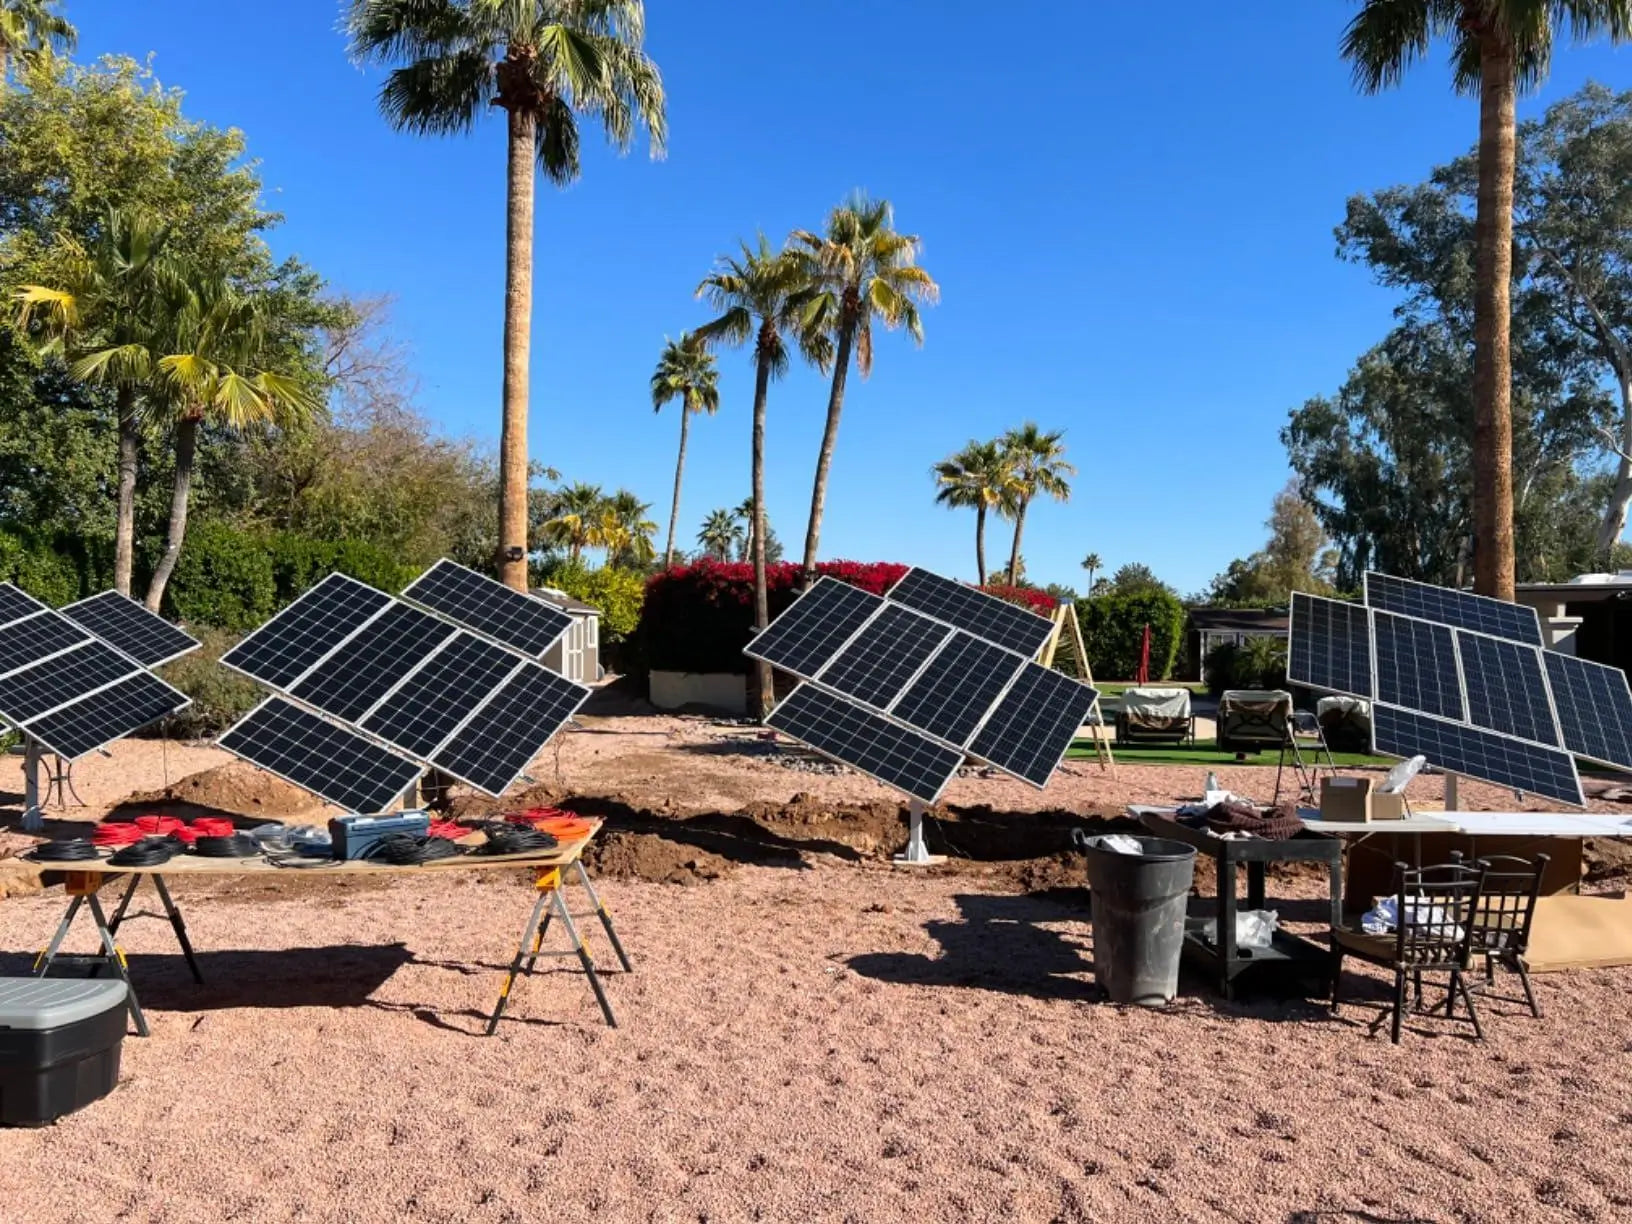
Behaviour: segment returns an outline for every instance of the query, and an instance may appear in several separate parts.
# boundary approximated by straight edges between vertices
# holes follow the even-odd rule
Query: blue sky
[[[1291,408],[1336,388],[1354,359],[1388,330],[1393,297],[1334,255],[1333,230],[1348,194],[1413,180],[1473,143],[1477,106],[1452,94],[1440,52],[1399,90],[1376,98],[1356,95],[1336,47],[1352,4],[1259,0],[1248,19],[1217,3],[1166,4],[1158,22],[1143,5],[1019,5],[1003,11],[961,0],[650,1],[648,48],[665,75],[671,132],[667,159],[618,158],[587,134],[584,178],[565,192],[539,186],[531,454],[573,478],[636,490],[666,524],[678,421],[651,411],[646,382],[663,340],[708,317],[692,293],[714,258],[743,236],[819,226],[827,209],[857,186],[893,201],[899,227],[924,237],[923,262],[943,287],[920,352],[898,335],[880,341],[871,381],[851,380],[823,532],[823,557],[906,561],[973,578],[973,516],[934,507],[929,467],[971,437],[988,437],[1027,418],[1063,430],[1080,473],[1070,504],[1037,506],[1023,548],[1034,581],[1082,584],[1081,557],[1143,562],[1187,593],[1262,542],[1270,500],[1289,475],[1277,434]],[[185,90],[189,115],[244,130],[284,225],[273,237],[279,254],[298,253],[345,293],[388,294],[423,388],[421,407],[451,433],[497,443],[502,306],[504,150],[498,117],[470,138],[418,139],[390,132],[375,110],[378,77],[347,60],[336,0],[285,0],[273,7],[202,0],[70,0],[85,54],[151,54],[160,80]],[[824,378],[802,369],[771,389],[768,433],[768,509],[792,556],[801,547],[827,391]],[[752,373],[746,352],[722,353],[722,411],[693,429],[680,537],[690,543],[706,511],[747,497]],[[1525,113],[1596,79],[1626,89],[1631,50],[1561,46],[1551,79]],[[989,558],[1007,557],[1006,527],[990,532]]]

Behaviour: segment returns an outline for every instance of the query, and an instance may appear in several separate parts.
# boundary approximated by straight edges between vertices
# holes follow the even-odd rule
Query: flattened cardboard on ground
[[[1632,964],[1632,897],[1624,893],[1613,895],[1567,895],[1545,896],[1538,899],[1526,961],[1533,973],[1588,968],[1604,968]]]

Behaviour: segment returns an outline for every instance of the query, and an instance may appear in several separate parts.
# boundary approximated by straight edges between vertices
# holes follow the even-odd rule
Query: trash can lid
[[[0,1029],[39,1030],[52,1029],[79,1022],[124,1005],[127,994],[126,982],[117,979],[101,980],[59,979],[30,977],[0,977]]]

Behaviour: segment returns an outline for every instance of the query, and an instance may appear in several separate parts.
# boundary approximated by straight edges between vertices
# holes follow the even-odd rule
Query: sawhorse
[[[486,1035],[491,1036],[496,1030],[516,980],[523,973],[531,975],[540,956],[577,956],[608,1026],[617,1028],[617,1022],[592,958],[567,904],[561,866],[538,871],[534,884],[539,894],[522,935],[516,955],[510,966],[498,1000],[487,1024]],[[568,868],[588,895],[624,972],[633,972],[633,966],[618,937],[609,913],[595,891],[581,860],[575,860]],[[559,918],[568,935],[571,946],[569,950],[546,952],[541,948],[553,918]]]

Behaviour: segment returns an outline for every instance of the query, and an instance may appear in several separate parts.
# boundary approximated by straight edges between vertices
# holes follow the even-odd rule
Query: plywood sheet
[[[1533,972],[1632,965],[1632,897],[1624,894],[1613,896],[1544,896],[1538,900],[1533,922],[1527,962]]]

